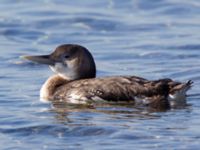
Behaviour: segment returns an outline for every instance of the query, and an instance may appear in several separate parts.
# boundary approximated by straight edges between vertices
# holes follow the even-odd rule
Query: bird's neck
[[[54,93],[55,93],[57,88],[69,82],[71,80],[68,80],[58,75],[54,75],[50,77],[49,77],[45,83],[43,85],[40,91],[40,100],[46,102],[51,101],[53,98]]]

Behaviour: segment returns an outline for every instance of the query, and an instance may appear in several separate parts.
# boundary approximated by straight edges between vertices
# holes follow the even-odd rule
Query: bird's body
[[[131,102],[160,109],[167,109],[174,106],[186,104],[186,94],[187,90],[191,87],[192,82],[190,81],[183,83],[177,82],[170,79],[163,79],[151,81],[140,77],[132,76],[120,76],[104,77],[96,78],[96,69],[94,61],[92,56],[87,49],[81,46],[77,45],[72,45],[68,44],[59,46],[51,55],[35,56],[26,56],[27,59],[41,63],[50,65],[52,70],[58,74],[54,75],[48,79],[42,87],[40,93],[41,99],[51,101],[61,101],[80,104],[110,102]]]

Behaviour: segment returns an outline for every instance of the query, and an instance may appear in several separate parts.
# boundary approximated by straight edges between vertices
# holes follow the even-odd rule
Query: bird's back
[[[73,103],[77,103],[81,104],[97,102],[131,102],[144,105],[149,105],[156,108],[159,107],[170,108],[168,98],[170,94],[176,93],[176,91],[180,91],[184,86],[190,87],[192,83],[183,83],[175,82],[170,79],[165,79],[150,81],[143,78],[138,77],[134,76],[118,76],[116,77],[109,77],[99,78],[85,79],[72,81],[59,87],[56,91],[54,95],[54,100],[60,100]]]

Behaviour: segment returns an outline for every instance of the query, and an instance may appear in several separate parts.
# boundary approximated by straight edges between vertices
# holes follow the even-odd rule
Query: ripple
[[[14,20],[10,19],[12,20],[5,19],[4,19],[0,20],[0,22],[1,29],[4,28],[14,28],[21,27],[19,28],[24,27],[26,26],[24,25],[23,25],[21,20],[16,20],[18,19]]]
[[[200,48],[200,44],[192,44],[190,45],[186,45],[176,46],[172,46],[168,47],[168,49],[172,49],[185,50],[199,50]]]
[[[199,7],[192,6],[192,7],[188,5],[177,3],[179,4],[175,4],[174,6],[174,4],[169,7],[168,7],[164,10],[162,11],[163,13],[168,15],[168,14],[177,16],[177,17],[181,15],[189,16],[190,15],[197,13],[199,13]]]
[[[47,17],[51,16],[49,17],[55,16],[55,17],[59,16],[63,16],[67,14],[65,13],[59,12],[55,10],[56,11],[50,10],[36,11],[32,11],[28,10],[30,11],[25,11],[18,13],[21,15],[25,15],[31,17],[29,16],[36,17]]]
[[[68,136],[73,137],[80,136],[78,137],[85,136],[97,136],[108,135],[112,134],[115,130],[107,128],[102,128],[91,126],[86,126],[74,127],[68,128],[63,126],[47,125],[44,125],[40,126],[33,126],[16,128],[4,129],[1,128],[0,131],[1,133],[8,134],[14,134],[17,136],[30,136],[38,134],[50,135],[55,136],[59,136],[57,137],[64,136]]]
[[[5,30],[3,33],[4,36],[9,39],[20,42],[20,41],[35,40],[39,39],[41,36],[45,36],[45,34],[39,31],[31,30],[15,29],[8,29],[9,30]]]

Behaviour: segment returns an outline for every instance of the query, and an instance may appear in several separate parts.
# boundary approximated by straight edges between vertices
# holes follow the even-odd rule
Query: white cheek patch
[[[50,68],[51,68],[53,72],[58,73],[63,73],[67,71],[68,69],[67,70],[68,67],[63,65],[62,63],[55,63],[55,65],[54,66],[50,66]]]
[[[76,74],[74,70],[74,66],[70,63],[67,65],[65,65],[61,63],[55,63],[55,64],[54,66],[50,66],[51,70],[56,73],[57,73],[64,78],[69,79],[74,79],[76,78]]]

